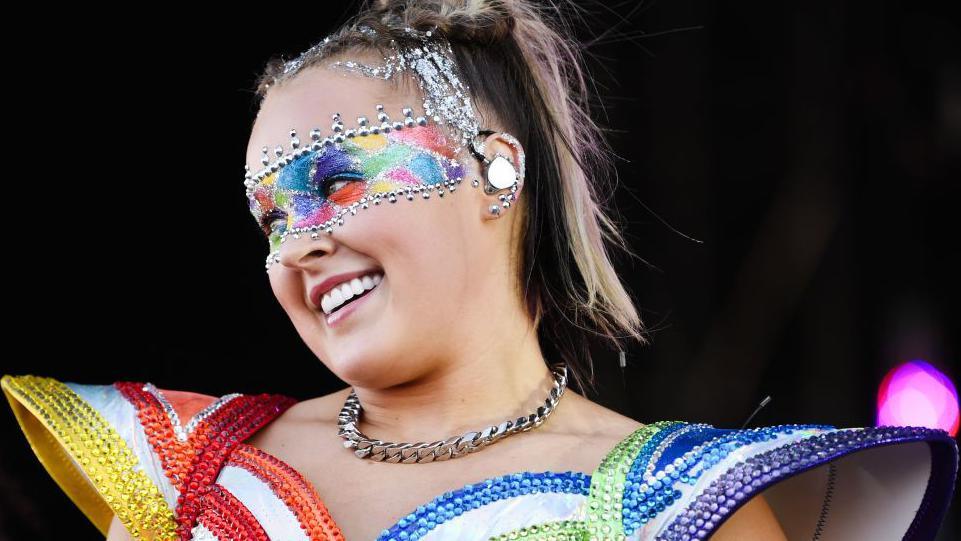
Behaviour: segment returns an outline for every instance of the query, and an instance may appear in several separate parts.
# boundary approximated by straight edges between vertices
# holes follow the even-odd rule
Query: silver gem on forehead
[[[333,62],[331,66],[362,74],[369,77],[387,80],[401,73],[413,73],[424,95],[423,107],[426,114],[439,124],[446,124],[459,138],[458,152],[473,141],[479,131],[479,124],[472,106],[468,88],[461,80],[452,49],[448,41],[437,38],[432,39],[432,32],[419,32],[407,27],[404,32],[421,39],[419,45],[401,46],[392,41],[394,53],[385,57],[382,65],[363,64],[350,60]]]
[[[372,66],[351,61],[335,61],[331,66],[386,80],[400,73],[412,71],[424,95],[423,109],[428,118],[439,124],[447,124],[459,140],[454,152],[458,152],[466,145],[473,144],[479,132],[479,124],[472,106],[468,88],[459,78],[457,65],[449,42],[433,35],[432,31],[420,31],[407,27],[404,33],[419,40],[420,45],[401,47],[395,41],[391,42],[395,52],[385,58],[382,66]],[[277,161],[271,163],[271,149],[263,147],[261,161],[263,169],[255,175],[249,165],[245,165],[245,182],[248,199],[257,182],[278,170],[294,159],[312,150],[316,151],[326,144],[342,142],[356,134],[358,130],[346,129],[336,113],[338,119],[332,126],[334,134],[321,140],[319,127],[311,130],[312,146],[302,148],[294,130],[290,132],[290,145],[293,152],[286,155],[282,146],[276,146],[272,151]],[[323,55],[323,50],[335,42],[328,36],[284,65],[283,76],[298,72],[312,56]],[[387,133],[390,127],[401,130],[399,122],[390,123],[383,110],[383,106],[377,105],[378,118],[381,122],[380,131]],[[404,107],[404,126],[425,125],[427,118],[420,116],[413,120],[410,107]],[[376,32],[367,26],[361,26],[358,31],[372,38]]]

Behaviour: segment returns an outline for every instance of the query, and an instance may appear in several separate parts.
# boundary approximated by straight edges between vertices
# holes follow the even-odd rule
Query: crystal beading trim
[[[769,486],[784,479],[830,462],[852,452],[895,443],[949,438],[943,430],[914,427],[878,427],[834,430],[789,443],[750,457],[730,468],[693,499],[687,508],[677,514],[669,525],[657,536],[657,541],[684,541],[707,538],[732,514],[752,497]]]
[[[227,403],[243,394],[239,393],[233,393],[219,397],[213,402],[205,407],[193,416],[184,427],[181,423],[180,418],[173,406],[166,397],[156,386],[149,382],[143,386],[143,390],[148,392],[156,398],[161,405],[165,413],[170,420],[175,435],[179,441],[186,442],[189,436],[201,422],[205,420]]]
[[[375,541],[412,541],[421,538],[444,523],[470,511],[500,500],[536,493],[565,493],[585,495],[589,494],[590,476],[581,472],[545,472],[524,472],[494,477],[478,483],[467,484],[458,490],[445,492],[428,503],[417,507],[415,511],[405,516],[392,526],[382,531]]]
[[[136,539],[144,536],[152,539],[175,540],[177,524],[173,510],[167,504],[157,485],[147,475],[139,464],[137,457],[126,442],[100,413],[65,384],[52,378],[28,375],[14,377],[6,375],[2,377],[3,387],[19,400],[42,424],[55,441],[50,443],[61,447],[83,471],[104,502]]]

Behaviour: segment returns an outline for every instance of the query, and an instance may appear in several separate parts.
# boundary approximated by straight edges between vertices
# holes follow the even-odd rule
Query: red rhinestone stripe
[[[198,518],[198,522],[223,541],[269,541],[269,537],[256,518],[242,502],[228,490],[215,482],[205,496],[202,514]]]
[[[118,382],[114,384],[135,406],[149,438],[164,466],[166,474],[180,491],[175,514],[178,522],[177,534],[180,540],[187,541],[192,537],[191,531],[202,508],[202,499],[215,481],[224,463],[235,447],[295,403],[295,399],[281,395],[260,394],[240,396],[227,403],[195,428],[185,443],[180,442],[174,434],[172,426],[161,405],[153,395],[143,389],[143,384],[134,382]]]
[[[302,475],[287,464],[267,453],[247,444],[240,444],[234,451],[228,461],[228,465],[244,468],[269,485],[274,494],[279,498],[293,511],[306,535],[313,541],[343,541],[344,537],[315,489]]]
[[[143,384],[131,382],[116,382],[115,386],[136,408],[139,419],[147,437],[156,454],[160,459],[165,473],[173,485],[181,494],[184,490],[184,481],[192,463],[195,452],[196,441],[189,440],[182,442],[176,437],[171,424],[162,407],[152,395],[143,389]]]

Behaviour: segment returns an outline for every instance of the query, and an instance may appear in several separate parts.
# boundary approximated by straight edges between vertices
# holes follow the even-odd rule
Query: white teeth
[[[329,315],[337,308],[352,298],[376,287],[381,281],[383,276],[380,274],[372,274],[361,277],[352,279],[336,286],[323,296],[321,302],[321,308],[325,314]]]
[[[338,287],[345,301],[350,299],[354,297],[355,295],[349,283],[350,282],[338,286]]]
[[[364,290],[363,286],[360,280],[355,278],[350,281],[350,286],[354,295],[360,295]]]

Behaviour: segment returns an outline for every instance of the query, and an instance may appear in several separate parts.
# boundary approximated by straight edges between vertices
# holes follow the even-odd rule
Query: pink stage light
[[[920,426],[943,429],[956,436],[959,426],[959,405],[956,387],[948,377],[929,363],[919,360],[913,360],[897,366],[888,372],[881,383],[878,394],[877,425],[897,425]]]

